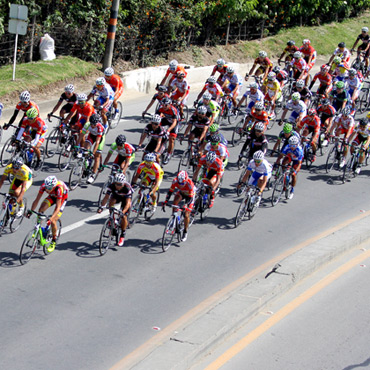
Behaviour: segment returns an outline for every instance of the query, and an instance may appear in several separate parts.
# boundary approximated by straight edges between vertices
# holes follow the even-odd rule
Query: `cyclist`
[[[144,117],[147,112],[152,106],[157,100],[160,104],[164,98],[166,97],[169,98],[169,95],[167,93],[167,86],[157,85],[156,90],[158,91],[154,95],[146,108],[142,113],[142,117],[144,118]]]
[[[226,74],[227,66],[224,59],[220,58],[221,59],[218,59],[212,71],[211,76],[214,76],[216,73],[217,72],[219,73],[219,77],[217,79],[217,83],[220,85],[222,85],[224,81],[224,78]]]
[[[350,69],[349,65],[344,61],[341,61],[340,57],[335,57],[333,60],[330,73],[333,77],[333,82],[342,81],[346,78],[348,74],[348,70]]]
[[[340,164],[341,169],[346,163],[346,157],[348,150],[348,146],[349,138],[353,131],[355,124],[353,117],[350,114],[351,110],[349,107],[345,107],[342,112],[334,121],[333,125],[331,129],[330,134],[332,136],[334,131],[336,138],[343,134],[344,144],[344,149],[343,158]]]
[[[281,119],[279,124],[281,125],[282,121],[284,120],[288,110],[292,111],[288,120],[289,122],[293,124],[293,126],[298,125],[299,125],[302,120],[305,115],[306,117],[307,108],[306,104],[301,100],[300,101],[301,95],[297,92],[296,92],[292,94],[291,98],[288,102],[282,114]]]
[[[278,63],[280,66],[281,62],[281,61],[285,54],[287,54],[284,61],[287,65],[287,62],[289,62],[294,58],[293,56],[296,51],[298,51],[298,47],[295,45],[295,41],[291,40],[290,39],[287,43],[287,46],[283,51],[278,60]],[[277,73],[276,71],[275,73]]]
[[[57,103],[49,114],[47,115],[49,120],[51,119],[51,115],[53,115],[58,109],[62,104],[64,100],[67,104],[64,104],[60,110],[59,115],[63,120],[65,116],[65,115],[69,113],[76,102],[77,100],[77,96],[74,92],[74,88],[73,84],[68,84],[64,89],[64,93],[62,93]]]
[[[361,146],[363,150],[360,153],[359,162],[355,171],[358,174],[360,174],[362,165],[364,161],[366,152],[369,146],[370,140],[370,123],[365,120],[366,119],[361,119],[354,129],[353,133],[350,135],[349,140],[351,143],[351,153],[352,155],[355,149],[355,146]],[[351,141],[354,138],[352,142]]]
[[[0,190],[5,180],[9,177],[9,175],[13,176],[8,192],[10,195],[14,195],[19,206],[19,209],[16,216],[20,218],[24,214],[25,206],[23,200],[25,192],[27,191],[32,184],[33,180],[32,173],[31,169],[23,162],[22,158],[18,157],[12,159],[12,162],[4,168],[4,172],[0,180]]]
[[[221,143],[221,139],[220,135],[215,134],[217,135],[212,135],[211,140],[211,142],[207,143],[204,150],[204,154],[207,154],[208,152],[212,152],[216,153],[217,157],[221,159],[225,168],[227,165],[229,157],[229,152],[227,148],[224,144]]]
[[[147,186],[151,185],[151,190],[149,194],[152,200],[151,211],[154,213],[157,207],[157,198],[156,194],[159,188],[163,178],[164,171],[158,163],[155,163],[156,157],[154,153],[147,153],[144,157],[144,161],[140,163],[136,171],[131,183],[132,186],[135,186],[138,179],[141,174],[143,174],[141,181],[143,185]]]
[[[112,105],[115,98],[115,94],[112,88],[106,81],[104,77],[100,77],[96,79],[95,85],[92,90],[87,97],[87,102],[90,98],[94,98],[96,94],[98,95],[94,102],[94,107],[99,110],[101,115],[104,127],[107,128],[108,124],[108,119],[106,114],[110,109]]]
[[[177,73],[176,77],[171,81],[170,87],[172,90],[171,98],[173,103],[177,106],[179,110],[180,116],[183,120],[184,117],[183,108],[187,101],[190,89],[190,86],[188,82],[185,78],[185,73],[181,71]]]
[[[3,128],[6,130],[12,125],[16,118],[20,110],[24,113],[21,119],[18,124],[18,132],[23,120],[26,116],[26,112],[33,107],[37,109],[37,110],[39,114],[39,108],[36,103],[30,100],[31,96],[29,92],[28,91],[24,91],[20,93],[19,98],[20,100],[16,106],[14,112],[12,116],[7,124],[4,124]]]
[[[248,181],[248,185],[258,186],[259,190],[258,197],[256,201],[257,206],[259,205],[262,197],[262,194],[266,186],[268,181],[272,174],[272,166],[265,158],[265,154],[262,150],[257,150],[253,155],[253,159],[250,160],[247,167],[247,171],[237,186],[239,188]]]
[[[307,138],[310,133],[312,136],[310,144],[312,148],[313,154],[312,162],[316,161],[317,142],[319,137],[321,121],[320,120],[315,109],[311,108],[312,109],[308,109],[307,115],[303,118],[300,125],[297,130],[299,134],[302,129],[302,139]]]
[[[314,48],[312,47],[309,39],[305,39],[303,40],[303,44],[299,49],[299,50],[303,55],[303,57],[307,64],[308,70],[309,71],[311,70],[315,63],[317,54]]]
[[[322,65],[319,72],[315,74],[314,78],[313,78],[309,87],[309,90],[311,90],[317,80],[318,80],[320,84],[315,94],[324,95],[326,96],[324,97],[328,97],[328,95],[332,89],[332,77],[329,73],[330,66],[324,65],[326,64]]]
[[[279,83],[281,87],[282,88],[287,80],[289,75],[288,76],[288,72],[284,69],[282,69],[278,66],[275,66],[272,71],[276,74],[276,78]]]
[[[72,108],[70,112],[63,122],[71,125],[71,129],[80,132],[85,124],[88,122],[92,114],[96,113],[94,108],[91,104],[87,102],[87,98],[86,94],[77,94],[77,101]],[[73,118],[76,117],[76,121],[73,125]]]
[[[245,130],[247,126],[248,125],[252,122],[254,125],[258,122],[262,122],[264,124],[265,128],[267,128],[269,121],[268,114],[264,109],[264,104],[261,102],[257,102],[252,109],[250,113],[246,118],[242,129]]]
[[[177,132],[178,128],[177,126],[178,118],[178,111],[175,106],[171,103],[171,99],[167,98],[162,99],[162,104],[157,112],[161,117],[161,127],[168,126],[167,133],[169,136],[168,146],[167,150],[167,154],[164,160],[163,159],[163,164],[167,164],[172,156],[174,150],[175,140],[177,136]]]
[[[130,164],[134,161],[135,157],[135,149],[132,144],[127,143],[125,135],[121,134],[116,137],[115,142],[111,146],[106,157],[103,165],[106,166],[108,163],[111,156],[116,150],[117,156],[114,161],[114,165],[115,164],[119,165],[121,169],[123,174],[125,174]]]
[[[345,83],[342,81],[338,81],[335,85],[336,88],[332,90],[329,96],[330,101],[332,105],[335,109],[337,111],[343,110],[346,106],[347,102],[349,102],[350,98],[349,94],[348,93],[345,89]]]
[[[276,102],[281,96],[281,87],[279,83],[276,78],[276,74],[274,72],[270,72],[267,77],[267,79],[263,82],[262,89],[262,90],[265,94],[264,98],[265,102],[270,102],[269,117],[270,118],[274,118],[275,116],[275,108]]]
[[[290,63],[287,67],[287,69],[288,73],[292,68],[293,72],[293,76],[292,77],[296,80],[303,80],[307,77],[308,73],[308,68],[307,64],[300,51],[298,51],[294,53],[294,57]]]
[[[174,200],[172,205],[177,205],[183,200],[186,205],[184,215],[184,227],[183,234],[181,239],[184,243],[187,239],[188,232],[190,220],[190,214],[192,210],[194,205],[195,195],[196,189],[193,181],[189,177],[187,171],[180,171],[177,175],[173,180],[165,199],[161,210],[165,211],[165,207],[170,199],[172,194],[176,191]]]
[[[219,114],[221,109],[219,104],[216,101],[212,100],[212,97],[210,93],[207,92],[203,94],[203,98],[201,103],[199,104],[204,106],[208,109],[206,114],[207,116],[210,120],[210,126],[214,123],[217,118]]]
[[[360,57],[360,53],[363,52],[364,54],[365,64],[366,68],[369,66],[368,61],[369,56],[370,52],[370,38],[369,31],[368,27],[363,27],[361,31],[361,34],[359,34],[351,50],[351,54],[355,49],[356,46],[361,40],[362,44],[358,46],[357,53],[357,57]]]
[[[219,125],[214,123],[215,124],[210,125],[208,130],[207,131],[205,139],[202,145],[201,146],[200,151],[204,150],[206,143],[211,142],[211,140],[212,136],[216,134],[220,136],[221,138],[221,143],[225,145],[226,147],[228,144],[228,142],[224,136],[220,131],[219,129]]]
[[[245,157],[245,151],[249,145],[249,152],[248,159],[252,158],[254,153],[258,151],[262,151],[265,155],[268,148],[268,140],[264,134],[265,126],[263,122],[257,122],[252,129],[249,134],[240,152],[238,159],[239,161],[243,157]]]
[[[349,62],[351,54],[349,50],[346,48],[346,44],[344,42],[340,42],[338,45],[338,46],[334,51],[327,64],[330,65],[334,58],[334,57],[338,56],[341,60],[347,63]]]
[[[195,171],[193,175],[193,181],[196,182],[201,168],[204,166],[205,172],[204,170],[203,181],[210,186],[211,191],[210,198],[210,203],[209,208],[212,208],[214,203],[214,196],[216,190],[220,184],[222,177],[224,173],[224,168],[223,163],[221,159],[217,157],[216,153],[211,151],[201,157],[198,163],[197,169]]]
[[[277,159],[274,166],[279,165],[282,157],[284,157],[282,164],[284,166],[288,166],[292,161],[292,167],[294,171],[292,173],[292,185],[289,196],[289,199],[292,199],[294,195],[294,189],[297,183],[297,175],[301,167],[303,158],[303,151],[299,144],[299,139],[295,136],[291,136],[288,141],[288,145],[283,148],[281,154]]]
[[[232,103],[235,108],[236,106],[236,99],[239,94],[241,86],[242,86],[242,79],[240,75],[235,73],[234,68],[230,66],[228,67],[227,68],[227,72],[225,76],[225,80],[222,86],[223,91],[231,97]],[[204,100],[204,95],[203,98]]]
[[[114,74],[114,69],[111,67],[109,67],[105,69],[104,73],[106,82],[109,84],[114,92],[114,96],[113,105],[115,109],[115,114],[119,113],[117,101],[121,96],[123,92],[124,88],[122,80],[118,74]]]
[[[98,169],[100,164],[101,154],[104,147],[105,139],[105,129],[102,123],[101,118],[98,114],[93,114],[90,118],[89,122],[85,124],[82,130],[78,141],[78,145],[82,146],[87,150],[94,146],[92,153],[94,156],[94,163],[92,172],[90,176],[87,180],[87,183],[91,184],[95,181]]]
[[[267,57],[267,53],[264,51],[260,51],[258,56],[255,60],[248,74],[246,74],[245,79],[247,81],[251,75],[256,74],[254,75],[258,76],[262,75],[262,81],[266,79],[268,74],[272,70],[273,64],[269,58]],[[259,65],[258,69],[257,65]]]
[[[346,89],[351,100],[353,109],[355,108],[356,101],[359,95],[359,91],[361,90],[362,86],[362,82],[357,75],[357,70],[353,68],[351,68],[348,72],[348,76],[345,80],[346,85]]]
[[[201,91],[198,95],[196,100],[194,101],[194,105],[196,106],[202,96],[206,91],[211,94],[213,100],[217,101],[215,102],[220,102],[221,97],[224,95],[222,88],[216,80],[215,76],[210,76],[207,80],[206,84],[204,86]]]
[[[247,103],[248,99],[249,96],[250,100],[247,106],[246,110],[245,110],[247,114],[250,114],[251,110],[255,104],[256,102],[260,102],[264,103],[264,95],[262,91],[258,89],[258,85],[256,82],[252,82],[249,86],[249,90],[248,90],[244,93],[237,106],[238,110],[245,100]]]
[[[291,136],[296,136],[300,141],[300,136],[297,131],[293,130],[293,125],[290,123],[285,123],[283,127],[283,129],[279,134],[276,142],[272,150],[274,152],[276,152],[282,142],[281,148],[284,148],[287,144],[288,146],[288,141]]]
[[[57,220],[61,217],[68,199],[68,193],[69,189],[63,181],[59,180],[54,176],[48,176],[44,181],[40,188],[37,196],[32,204],[31,209],[26,213],[28,218],[36,208],[42,197],[45,191],[48,195],[47,198],[42,202],[38,212],[43,213],[51,206],[56,205],[53,213],[49,220],[52,230],[52,240],[47,249],[49,253],[55,251],[58,228],[57,230]]]
[[[321,126],[325,128],[325,132],[330,132],[330,130],[336,111],[334,107],[330,104],[330,100],[328,99],[324,99],[317,109],[317,112],[321,121]]]
[[[170,60],[169,66],[164,77],[161,82],[160,85],[165,85],[165,83],[168,77],[170,76],[167,86],[170,86],[171,83],[176,76],[178,72],[184,72],[185,74],[185,78],[187,77],[187,73],[182,65],[181,67],[177,61],[178,60],[172,60],[171,62]]]
[[[156,156],[156,161],[160,164],[160,155],[164,150],[165,146],[164,146],[168,136],[166,130],[162,127],[160,125],[162,117],[156,114],[151,117],[151,121],[145,128],[142,134],[138,146],[138,150],[142,146],[145,140],[149,135],[150,139],[144,150],[143,158],[148,153],[154,153]]]
[[[310,89],[305,86],[305,81],[303,80],[297,80],[292,90],[292,94],[296,92],[300,93],[301,99],[306,105],[307,106],[309,106],[312,96],[312,91],[311,93]]]
[[[26,113],[26,118],[22,122],[20,129],[17,135],[17,140],[21,140],[22,136],[24,136],[24,140],[31,143],[36,154],[37,158],[35,169],[39,168],[41,161],[41,157],[40,146],[44,143],[46,134],[48,130],[48,128],[45,122],[39,115],[39,111],[34,107],[31,107]]]
[[[208,109],[204,106],[199,106],[190,119],[187,127],[184,134],[185,139],[189,134],[189,141],[193,141],[196,137],[198,139],[200,144],[202,144],[204,140],[209,127],[209,123],[210,121],[206,114]],[[192,132],[190,130],[193,128]]]
[[[121,203],[120,209],[123,214],[121,221],[121,234],[120,238],[118,242],[118,246],[123,246],[125,240],[126,230],[128,223],[127,214],[129,213],[131,206],[133,190],[130,184],[126,180],[126,176],[121,173],[117,173],[114,178],[114,182],[108,186],[107,191],[101,203],[101,206],[98,208],[97,213],[101,213],[105,205],[109,202],[108,207],[114,207],[117,203]]]

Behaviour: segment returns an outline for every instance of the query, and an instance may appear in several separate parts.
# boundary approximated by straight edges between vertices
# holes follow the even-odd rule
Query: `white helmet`
[[[225,60],[221,58],[219,59],[218,59],[216,63],[218,65],[216,66],[223,67],[225,64]]]
[[[57,176],[49,176],[44,180],[45,188],[48,190],[52,190],[56,185],[58,181],[56,177]]]
[[[304,80],[298,80],[296,83],[296,87],[303,88],[305,84]]]
[[[276,79],[276,74],[273,72],[269,72],[267,78],[268,76],[268,80],[273,81]]]
[[[22,93],[21,91],[19,98],[21,102],[25,102],[26,103],[30,101],[30,93],[27,91],[23,91]]]
[[[361,31],[364,32],[368,32],[369,31],[368,27],[363,27]]]
[[[291,98],[292,98],[293,101],[297,101],[300,100],[301,96],[300,93],[296,92],[294,93],[293,93]]]
[[[214,83],[212,84],[216,83],[216,79],[215,76],[210,76],[207,80],[208,83]]]
[[[78,94],[77,97],[77,101],[86,101],[87,99],[87,98],[86,94],[82,93],[83,94]]]
[[[288,143],[291,146],[297,146],[299,144],[299,140],[297,136],[293,135],[289,138]]]
[[[249,88],[258,89],[258,84],[256,82],[252,82],[251,84],[250,82]]]
[[[259,101],[255,103],[254,108],[257,110],[263,110],[264,106],[265,105],[261,102]]]
[[[256,151],[253,155],[253,159],[256,160],[263,160],[264,158],[264,152],[260,150]]]
[[[259,57],[265,58],[266,56],[267,58],[267,53],[264,51],[260,51],[259,53]]]
[[[67,84],[69,85],[65,86],[64,91],[66,92],[73,93],[74,91],[74,85],[72,84]]]
[[[207,109],[206,107],[202,105],[203,106],[199,106],[197,109],[197,112],[200,114],[205,115],[207,113]]]
[[[264,123],[262,122],[258,122],[254,125],[254,129],[257,131],[264,131],[265,127]]]
[[[227,73],[234,73],[234,67],[230,66],[228,66],[226,70]]]
[[[95,84],[98,86],[105,85],[106,81],[104,77],[99,77],[98,79],[97,77]]]
[[[175,71],[178,65],[178,64],[177,60],[174,60],[170,61],[169,65],[169,69]]]
[[[300,59],[302,57],[302,53],[298,51],[296,51],[293,55],[294,58],[296,59]]]
[[[154,114],[151,118],[151,122],[158,123],[156,124],[160,124],[161,122],[162,117],[160,115],[156,114]]]
[[[115,183],[124,184],[126,181],[126,176],[122,173],[117,173],[115,176],[114,181]]]
[[[104,75],[109,77],[113,75],[114,73],[114,69],[111,67],[109,67],[105,69],[104,74]]]
[[[203,95],[203,100],[206,99],[207,100],[211,100],[212,99],[212,95],[208,92],[205,92]]]

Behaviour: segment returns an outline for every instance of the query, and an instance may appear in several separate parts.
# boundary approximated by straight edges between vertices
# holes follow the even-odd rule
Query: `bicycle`
[[[101,255],[105,254],[111,246],[118,244],[122,232],[121,225],[122,218],[125,216],[122,211],[117,209],[113,207],[109,207],[109,217],[105,222],[103,226],[100,234],[99,243],[99,251]]]
[[[232,146],[236,146],[242,141],[243,137],[248,136],[254,124],[254,123],[251,119],[246,125],[244,129],[243,127],[249,114],[248,116],[245,112],[245,115],[241,121],[236,125],[233,131],[231,143],[232,143]]]
[[[83,180],[87,180],[91,176],[93,168],[94,154],[90,151],[80,147],[80,151],[78,154],[78,159],[76,163],[72,167],[69,176],[69,187],[71,191],[76,189]]]
[[[272,102],[267,100],[264,101],[265,110],[268,114],[269,120],[269,122],[267,126],[267,130],[268,130],[272,129],[277,119],[277,114],[281,112],[282,108],[282,104],[277,101],[276,101],[274,110],[272,110]],[[278,109],[279,109],[278,113],[277,110],[278,104],[280,104]]]
[[[24,240],[20,251],[19,260],[22,265],[26,264],[31,258],[37,249],[43,249],[43,253],[46,255],[50,254],[47,250],[49,245],[52,241],[52,232],[51,228],[47,223],[49,217],[42,213],[33,211],[31,212],[37,215],[37,219],[33,229],[29,231]],[[60,219],[58,219],[57,223],[58,231],[56,240],[58,240],[61,234],[62,226]]]
[[[22,214],[19,217],[18,213],[20,210],[19,205],[16,200],[17,199],[14,195],[0,192],[3,197],[0,208],[0,237],[3,232],[8,225],[11,232],[12,233],[18,230],[23,220],[27,207],[27,199],[23,198],[24,209]]]
[[[302,136],[301,139],[302,147],[304,156],[303,159],[305,162],[307,169],[310,169],[315,158],[315,155],[314,155],[311,143],[312,143],[312,140],[307,138],[307,137]]]
[[[59,154],[58,161],[58,167],[61,172],[65,171],[70,165],[72,159],[77,157],[78,151],[77,140],[78,142],[78,131],[67,128],[67,136],[62,138],[63,144]]]
[[[272,206],[276,206],[281,199],[284,192],[285,192],[285,198],[288,199],[290,198],[293,177],[292,174],[294,170],[291,166],[287,166],[280,164],[276,170],[274,175],[275,179],[273,181],[274,185],[273,186],[273,190],[271,200]]]
[[[340,170],[340,164],[343,158],[345,144],[344,146],[344,140],[339,138],[340,137],[335,137],[333,138],[334,142],[334,145],[328,154],[325,167],[326,171],[326,173],[329,173],[337,164],[337,169]]]
[[[180,110],[180,106],[178,102],[179,101],[173,101],[172,102],[174,106],[177,110],[179,114],[179,118],[177,124],[178,133],[183,133],[187,124],[188,119],[189,115],[189,109],[187,105],[185,104],[182,105],[183,113],[183,114],[181,117]]]
[[[326,154],[329,149],[329,140],[327,139],[326,128],[322,126],[320,128],[320,132],[317,144],[317,153],[320,153],[321,156],[325,154]]]
[[[131,228],[136,223],[140,217],[140,216],[144,215],[145,221],[149,221],[155,212],[152,207],[152,202],[151,198],[149,194],[152,188],[141,183],[138,189],[138,193],[133,197],[131,209],[130,213],[128,217],[128,221]],[[159,204],[159,200],[160,196],[159,190],[156,192],[157,196],[157,204]]]
[[[57,120],[57,124],[47,137],[45,147],[45,153],[47,158],[52,158],[55,154],[61,150],[63,142],[63,139],[65,139],[67,133],[65,132],[66,128],[64,124],[62,124],[63,117],[62,117],[55,115],[52,115],[48,116],[48,121],[51,122],[51,117],[56,118]]]
[[[296,80],[293,78],[288,78],[288,79],[285,83],[282,89],[282,94],[283,102],[285,103],[289,101],[292,94],[293,89],[295,85]]]
[[[363,87],[362,88],[359,93],[358,99],[356,101],[356,112],[360,113],[361,114],[365,112],[369,108],[370,104],[369,99],[370,99],[369,92],[370,91],[369,87]],[[368,81],[363,81],[363,85],[365,86],[365,83],[370,85],[370,82]]]
[[[229,124],[233,124],[237,119],[239,114],[239,110],[233,108],[232,98],[229,94],[225,94],[222,98],[221,96],[220,108],[221,108],[218,116],[216,121],[219,125],[221,121],[221,120],[225,120],[227,119]]]
[[[211,201],[210,197],[212,190],[211,186],[208,179],[202,178],[200,182],[199,186],[197,186],[194,204],[194,206],[190,216],[191,218],[191,223],[193,222],[198,214],[200,214],[200,219],[203,220],[207,217],[210,210],[210,205]],[[216,197],[216,191],[215,194]]]
[[[343,168],[342,181],[344,183],[348,180],[350,176],[356,177],[358,174],[356,171],[359,165],[359,161],[360,155],[367,149],[364,149],[362,145],[351,145],[354,149],[353,153],[351,154],[351,158]]]
[[[109,110],[106,114],[108,122],[109,129],[113,129],[116,128],[123,115],[123,106],[121,102],[119,101],[117,101],[117,105],[118,113],[116,113],[116,109],[114,107],[112,103]]]
[[[182,170],[187,170],[190,174],[190,169],[193,173],[196,169],[199,161],[199,141],[197,140],[189,140],[189,144],[188,147],[183,153],[180,159],[178,167],[178,172]]]
[[[14,144],[17,147],[14,154],[13,158],[19,157],[23,159],[24,163],[33,171],[33,176],[36,177],[37,173],[42,169],[44,162],[44,148],[42,147],[39,148],[40,152],[40,159],[38,162],[38,158],[35,152],[34,148],[30,143],[23,140],[19,141],[15,139]]]
[[[164,253],[169,249],[172,244],[173,239],[176,233],[179,244],[181,241],[182,235],[184,228],[184,215],[185,211],[184,207],[181,207],[177,205],[167,205],[168,207],[172,207],[174,210],[167,223],[164,230],[162,238],[162,249]]]
[[[15,133],[4,143],[1,153],[0,158],[0,162],[2,167],[6,167],[11,161],[19,149],[17,144],[18,142]],[[11,127],[15,128],[14,132],[16,132],[17,126],[12,125],[8,126]]]
[[[260,190],[257,186],[252,185],[248,185],[245,196],[242,201],[239,207],[236,215],[234,221],[235,228],[239,226],[241,222],[245,219],[247,214],[250,221],[257,212],[259,205],[258,199]]]
[[[353,68],[357,70],[357,71],[361,71],[363,76],[366,74],[366,66],[365,61],[366,59],[365,52],[360,52],[359,55],[358,54],[353,62],[352,61],[351,68]],[[354,51],[352,48],[352,52]]]

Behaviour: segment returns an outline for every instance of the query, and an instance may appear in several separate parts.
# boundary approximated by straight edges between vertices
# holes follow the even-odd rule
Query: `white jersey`
[[[286,106],[287,109],[299,114],[303,113],[304,117],[305,116],[307,111],[307,107],[305,103],[301,100],[299,100],[298,104],[294,104],[292,100],[289,100]]]
[[[246,98],[248,98],[249,97],[251,101],[255,102],[259,101],[264,102],[264,95],[261,90],[257,89],[256,93],[253,94],[252,95],[251,90],[247,90],[244,94],[243,96]]]
[[[184,94],[190,90],[190,86],[187,80],[186,79],[180,80],[179,81],[176,77],[171,83],[171,85],[170,86],[174,89],[172,90],[176,89],[182,94]]]
[[[263,159],[262,163],[258,166],[257,167],[253,158],[248,164],[247,170],[252,171],[250,172],[255,172],[264,176],[270,177],[272,172],[272,165],[265,159]]]
[[[105,83],[104,86],[105,87],[101,90],[98,90],[96,86],[94,86],[91,92],[91,94],[96,95],[97,93],[97,95],[105,100],[108,98],[108,99],[113,100],[115,94],[112,88],[109,84]]]
[[[335,123],[339,123],[338,127],[341,127],[347,130],[355,126],[355,122],[352,116],[349,116],[345,117],[341,114],[335,119]]]
[[[359,89],[361,85],[361,81],[360,80],[356,75],[353,79],[346,77],[345,81],[347,85],[347,90],[355,90],[356,88]]]

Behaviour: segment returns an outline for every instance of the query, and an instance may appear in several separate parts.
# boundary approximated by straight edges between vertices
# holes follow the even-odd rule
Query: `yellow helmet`
[[[369,120],[370,118],[370,111],[369,111],[366,116]]]

